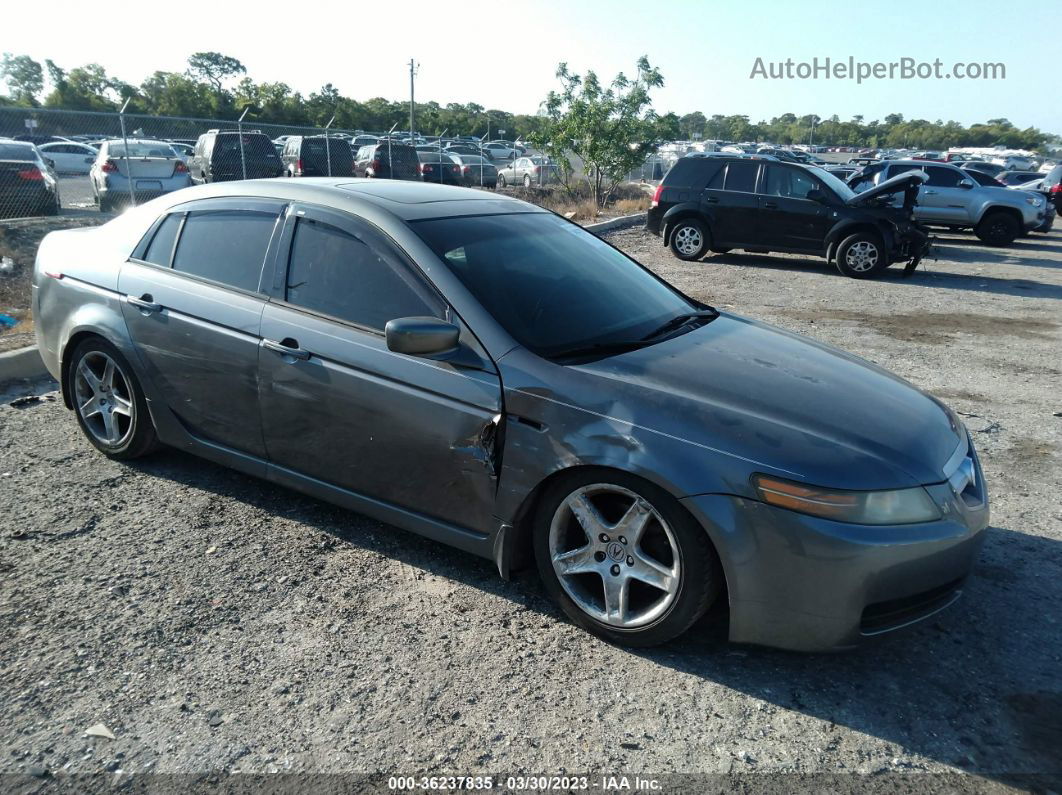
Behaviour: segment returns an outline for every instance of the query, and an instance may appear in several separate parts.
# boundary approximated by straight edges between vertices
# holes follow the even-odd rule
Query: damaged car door
[[[499,377],[493,363],[443,299],[396,246],[371,224],[344,212],[295,205],[288,214],[275,271],[271,302],[263,312],[260,353],[260,403],[267,450],[271,463],[287,472],[476,532],[488,532],[494,507],[501,394]],[[461,328],[457,353],[442,359],[390,351],[384,334],[386,323],[401,318],[440,318]]]

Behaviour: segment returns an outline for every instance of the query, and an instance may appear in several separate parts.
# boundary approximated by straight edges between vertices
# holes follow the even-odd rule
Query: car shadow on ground
[[[1013,279],[975,274],[964,274],[935,270],[935,261],[924,261],[911,277],[906,277],[902,265],[893,266],[874,279],[879,282],[908,282],[913,285],[935,288],[961,290],[1025,297],[1046,298],[1058,300],[1062,299],[1062,286],[1029,279]],[[847,278],[821,258],[801,258],[731,252],[723,255],[712,255],[692,265],[711,266],[732,265],[778,271],[815,271],[840,278]],[[1050,268],[1053,264],[1045,260],[1035,260],[1036,264],[1046,263]],[[941,252],[940,261],[946,261],[948,257],[945,252]]]
[[[836,654],[799,654],[727,643],[725,600],[680,638],[656,649],[624,651],[654,664],[750,695],[750,708],[788,710],[870,735],[913,754],[992,779],[1040,789],[1056,789],[1062,778],[1062,689],[1057,678],[1062,652],[1056,597],[1048,585],[1062,580],[1062,542],[1001,527],[990,527],[979,563],[958,604],[916,626],[875,640],[858,649]],[[534,566],[516,573],[509,583],[499,578],[493,563],[179,451],[165,450],[130,465],[149,477],[168,479],[237,501],[287,520],[295,520],[347,543],[497,596],[561,622],[564,616],[543,593]],[[918,772],[901,766],[891,772]],[[572,635],[584,632],[571,625]]]

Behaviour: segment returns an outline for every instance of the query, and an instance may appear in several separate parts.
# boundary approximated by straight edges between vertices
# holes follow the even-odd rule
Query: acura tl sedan
[[[964,425],[944,404],[883,369],[813,340],[713,308],[685,295],[612,246],[561,217],[521,201],[464,188],[410,182],[319,178],[236,182],[190,188],[155,199],[98,228],[53,232],[44,239],[36,261],[33,306],[40,351],[89,442],[109,458],[134,459],[165,443],[493,560],[502,576],[534,560],[548,592],[575,623],[613,642],[637,646],[661,643],[684,632],[715,603],[728,613],[730,639],[798,650],[838,649],[916,622],[955,602],[974,563],[988,519],[987,493],[977,456]]]

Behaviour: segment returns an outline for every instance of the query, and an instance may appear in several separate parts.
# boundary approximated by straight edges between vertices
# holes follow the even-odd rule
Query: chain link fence
[[[521,145],[482,141],[470,135],[409,136],[408,132],[348,130],[245,121],[0,106],[0,218],[108,213],[193,184],[247,178],[321,176],[364,176],[421,180],[486,188],[547,184],[556,178],[555,169]]]

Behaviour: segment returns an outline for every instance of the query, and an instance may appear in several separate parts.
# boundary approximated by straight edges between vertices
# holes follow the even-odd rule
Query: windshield
[[[178,157],[171,146],[162,142],[138,141],[129,141],[128,146],[128,156],[126,150],[126,145],[122,142],[108,144],[108,156],[124,156],[140,158],[156,157],[169,158]]]
[[[31,145],[24,145],[4,143],[0,145],[0,160],[10,160],[37,161],[36,153]]]
[[[847,201],[856,195],[844,182],[835,175],[829,172],[821,171],[816,175],[844,201]]]
[[[463,217],[417,221],[410,225],[519,344],[547,358],[571,349],[638,341],[678,315],[701,309],[620,252],[585,230],[550,213],[519,214]]]

